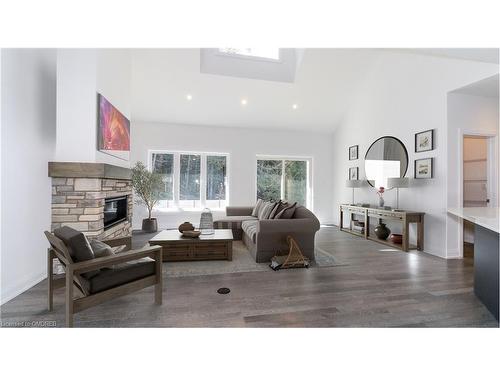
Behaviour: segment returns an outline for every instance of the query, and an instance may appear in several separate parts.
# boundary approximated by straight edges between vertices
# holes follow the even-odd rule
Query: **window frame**
[[[312,174],[313,166],[313,157],[303,156],[294,156],[272,155],[265,155],[257,154],[255,158],[255,163],[254,176],[255,180],[254,189],[254,196],[257,201],[257,190],[258,173],[258,160],[276,160],[282,162],[281,186],[280,187],[281,195],[280,199],[285,199],[284,195],[285,165],[285,161],[305,161],[307,166],[306,199],[306,208],[312,211],[313,209],[313,172]]]
[[[280,48],[278,48],[279,52],[279,58],[277,59],[267,57],[252,55],[248,55],[236,53],[232,53],[221,51],[220,47],[216,49],[215,55],[232,58],[240,59],[245,60],[249,60],[265,62],[276,63],[283,63],[282,52]]]
[[[148,158],[147,169],[153,171],[152,158],[152,154],[173,154],[173,201],[166,200],[167,207],[159,208],[155,208],[156,210],[165,211],[202,211],[206,206],[212,210],[224,210],[226,206],[229,206],[230,166],[230,154],[222,152],[178,151],[154,149],[148,151]],[[207,202],[216,202],[215,200],[206,200],[207,180],[207,156],[226,156],[226,169],[225,204],[219,204],[219,207],[207,206]],[[180,155],[200,155],[200,199],[198,200],[180,200]],[[188,202],[190,201],[193,203],[192,207],[188,204],[180,202]]]

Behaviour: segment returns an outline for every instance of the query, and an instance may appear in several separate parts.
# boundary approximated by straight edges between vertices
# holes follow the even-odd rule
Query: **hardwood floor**
[[[407,253],[387,249],[382,245],[346,234],[330,227],[321,229],[317,236],[317,246],[334,254],[344,266],[288,270],[170,278],[164,278],[163,306],[154,305],[154,292],[152,287],[137,293],[110,301],[75,315],[75,327],[498,327],[498,323],[473,294],[473,265],[471,259],[457,260],[445,260],[415,251]],[[57,290],[54,299],[54,311],[50,314],[46,309],[46,280],[1,307],[2,326],[29,321],[55,321],[58,327],[64,326],[64,289]],[[220,287],[230,287],[231,294],[220,295],[215,292]]]

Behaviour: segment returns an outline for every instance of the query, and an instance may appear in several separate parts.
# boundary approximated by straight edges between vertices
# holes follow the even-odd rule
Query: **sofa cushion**
[[[244,221],[242,224],[242,228],[243,230],[252,241],[254,243],[256,243],[256,236],[258,224],[258,220],[254,220],[252,221]]]
[[[256,204],[252,211],[251,215],[255,217],[258,217],[259,212],[264,202],[262,199],[258,199]]]
[[[286,207],[281,211],[273,218],[277,219],[291,219],[293,216],[296,209],[297,203],[295,202],[294,204]]]
[[[242,227],[242,222],[247,221],[257,221],[257,218],[253,216],[228,216],[214,221],[214,228],[217,229],[241,229]]]
[[[269,202],[265,202],[258,215],[258,218],[259,220],[268,219],[270,214],[277,203]]]
[[[116,265],[111,269],[102,269],[99,274],[93,277],[86,277],[85,283],[84,287],[92,294],[96,293],[134,281],[155,274],[155,262],[146,258],[138,262],[130,262]]]

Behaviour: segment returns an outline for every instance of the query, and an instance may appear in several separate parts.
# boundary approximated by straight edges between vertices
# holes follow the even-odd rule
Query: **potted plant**
[[[160,199],[160,194],[163,188],[162,175],[149,171],[142,162],[137,162],[132,169],[132,185],[136,194],[136,198],[137,203],[145,205],[148,210],[148,218],[142,220],[142,231],[151,233],[157,231],[157,219],[152,217],[152,210],[158,203]]]

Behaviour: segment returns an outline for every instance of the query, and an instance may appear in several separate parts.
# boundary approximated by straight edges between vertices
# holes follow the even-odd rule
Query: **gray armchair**
[[[155,286],[154,298],[156,304],[162,305],[162,246],[150,246],[137,250],[130,250],[131,244],[131,237],[118,238],[103,242],[113,247],[118,246],[125,246],[125,250],[116,254],[75,262],[74,255],[75,250],[68,247],[65,242],[68,238],[58,237],[46,230],[45,234],[51,246],[48,250],[47,267],[48,289],[48,308],[50,312],[53,307],[53,292],[56,288],[65,287],[66,321],[66,327],[73,327],[73,314],[114,298],[119,297],[137,291],[149,286]],[[54,280],[53,271],[53,261],[57,257],[65,269],[65,279]],[[69,229],[66,233],[79,232]]]

